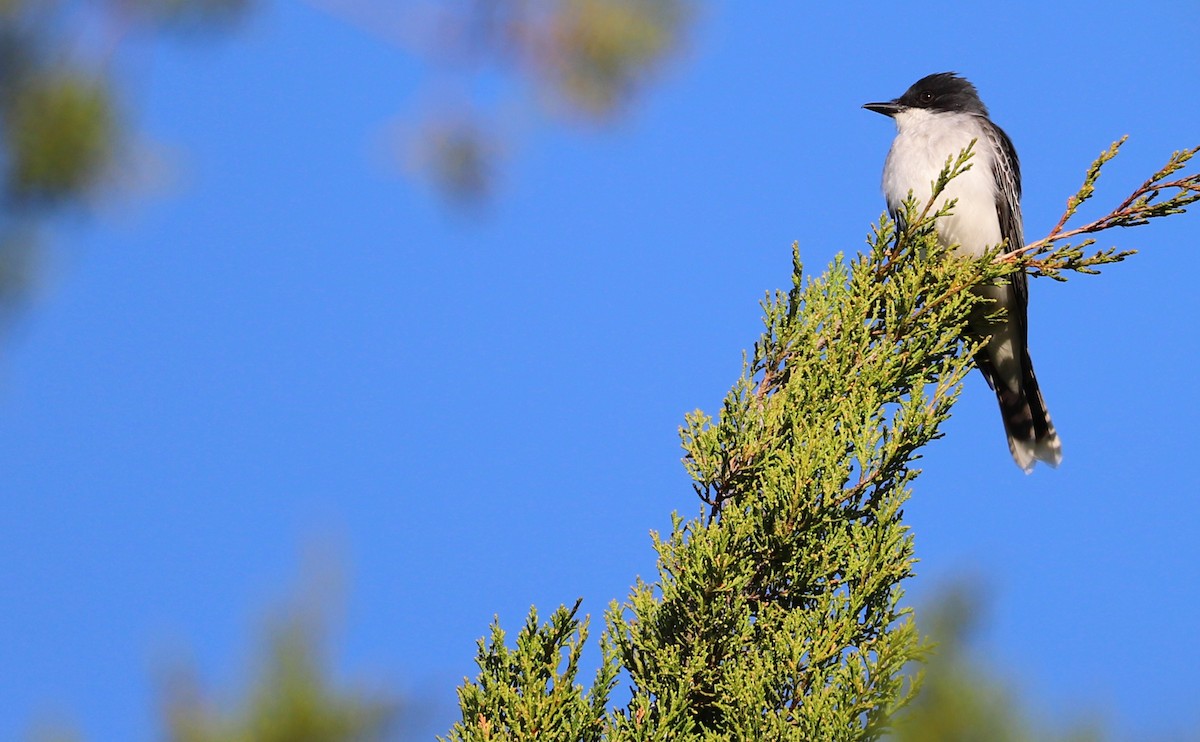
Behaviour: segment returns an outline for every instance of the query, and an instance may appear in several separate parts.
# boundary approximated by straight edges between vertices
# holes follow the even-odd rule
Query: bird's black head
[[[937,112],[948,112],[971,113],[986,116],[988,112],[972,83],[952,72],[930,74],[916,82],[899,98],[883,103],[868,103],[863,107],[890,116],[907,109],[921,109]]]

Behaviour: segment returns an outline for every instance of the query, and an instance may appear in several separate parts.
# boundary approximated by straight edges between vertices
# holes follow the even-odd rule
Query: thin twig
[[[1059,221],[1046,237],[1005,253],[1006,257],[1042,250],[1059,241],[1083,234],[1091,234],[1119,226],[1136,226],[1154,218],[1182,212],[1185,207],[1200,200],[1200,173],[1168,181],[1168,177],[1183,167],[1200,149],[1197,147],[1173,153],[1166,165],[1144,182],[1109,213],[1086,224],[1063,232],[1063,227],[1083,201],[1090,197],[1102,166],[1115,156],[1117,149],[1127,140],[1123,136],[1094,162],[1080,191],[1068,201],[1068,207]],[[1153,202],[1165,190],[1175,190],[1174,194],[1165,201]]]

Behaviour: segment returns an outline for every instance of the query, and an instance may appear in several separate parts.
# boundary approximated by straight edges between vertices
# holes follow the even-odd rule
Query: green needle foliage
[[[617,668],[606,643],[605,657],[586,696],[576,684],[579,662],[587,635],[587,625],[576,617],[580,604],[578,600],[571,610],[561,606],[546,624],[539,624],[536,609],[532,610],[525,625],[518,635],[515,651],[504,646],[505,635],[497,623],[493,625],[491,642],[479,641],[478,660],[482,671],[478,683],[465,685],[458,692],[464,717],[474,721],[470,730],[457,728],[450,733],[450,740],[487,739],[568,739],[583,742],[601,739],[609,695],[616,679]]]
[[[1181,152],[1108,216],[1081,227],[1062,231],[1119,144],[1099,158],[1060,223],[1047,239],[1004,253],[1005,245],[979,258],[947,253],[937,242],[935,226],[955,205],[936,206],[945,183],[970,167],[971,148],[948,161],[929,204],[907,203],[899,225],[884,216],[870,234],[867,252],[851,260],[839,255],[823,275],[805,281],[796,247],[791,289],[766,297],[763,332],[716,418],[697,411],[688,415],[681,431],[685,463],[704,508],[691,520],[675,515],[670,535],[653,537],[659,576],[653,584],[638,580],[627,602],[609,608],[600,670],[586,696],[575,682],[586,627],[573,610],[560,609],[546,625],[532,612],[514,650],[506,648],[498,625],[479,651],[480,676],[459,690],[463,719],[451,729],[448,740],[818,740],[873,740],[887,733],[892,715],[914,696],[917,680],[902,669],[926,654],[909,610],[901,606],[902,581],[914,573],[913,535],[902,520],[923,446],[938,437],[971,367],[976,346],[962,339],[968,316],[981,302],[972,288],[1024,271],[1059,278],[1068,270],[1088,273],[1131,254],[1110,250],[1087,255],[1062,239],[1177,213],[1200,197],[1200,176],[1175,177],[1197,149]],[[608,707],[619,670],[628,676],[631,698],[621,709]]]

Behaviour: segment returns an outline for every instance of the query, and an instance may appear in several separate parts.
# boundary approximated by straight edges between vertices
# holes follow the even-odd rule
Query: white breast
[[[938,222],[939,241],[948,246],[954,244],[970,254],[980,254],[988,247],[997,245],[1002,239],[995,203],[997,187],[992,172],[991,152],[976,115],[956,113],[933,113],[920,109],[909,109],[895,115],[898,132],[887,157],[883,177],[883,189],[889,208],[894,212],[902,208],[902,203],[911,189],[920,209],[931,198],[932,187],[949,158],[955,158],[975,139],[970,170],[953,179],[941,195],[938,206],[950,199],[958,199],[951,215]]]

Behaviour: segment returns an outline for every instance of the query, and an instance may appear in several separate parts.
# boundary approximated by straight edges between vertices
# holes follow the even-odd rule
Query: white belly
[[[939,240],[946,246],[955,245],[969,254],[980,254],[987,248],[999,244],[1002,239],[996,211],[996,184],[991,172],[991,163],[983,131],[972,115],[935,116],[924,110],[915,109],[895,115],[898,131],[885,163],[883,189],[890,211],[900,211],[903,201],[911,190],[921,210],[932,196],[932,186],[950,158],[955,158],[976,138],[969,170],[952,179],[940,196],[936,208],[953,199],[958,199],[950,215],[938,221]]]

